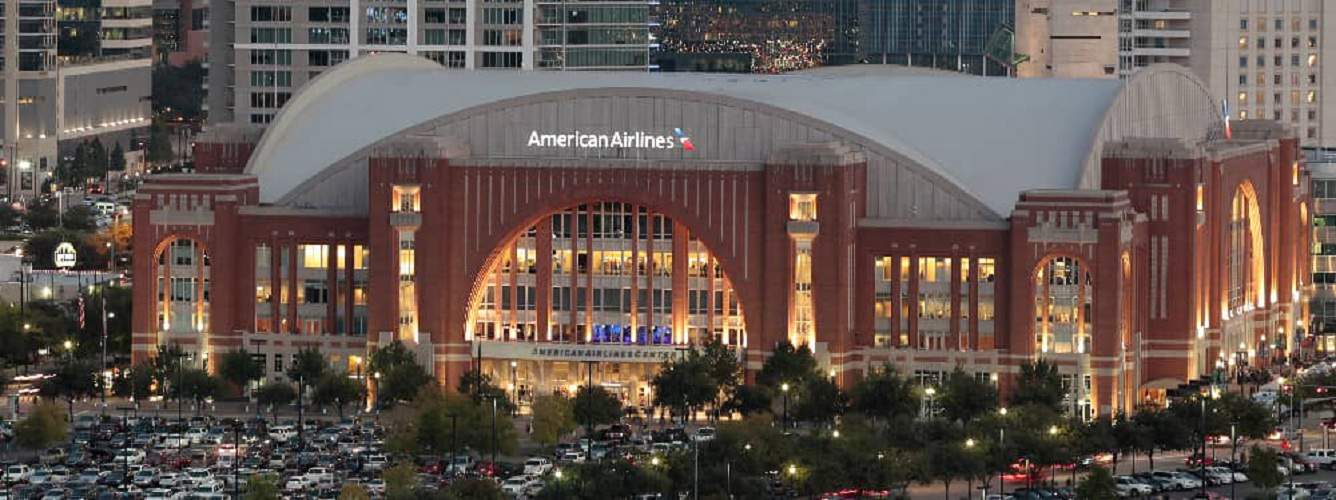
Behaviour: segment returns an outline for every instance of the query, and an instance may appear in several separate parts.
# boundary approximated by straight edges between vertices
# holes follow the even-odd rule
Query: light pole
[[[788,410],[788,396],[790,385],[786,382],[781,384],[781,390],[783,397],[783,420],[784,432],[787,433],[789,429]]]
[[[517,367],[517,360],[511,360],[509,364],[510,368],[512,391],[512,417],[518,414],[519,401],[518,394]]]
[[[974,438],[967,438],[964,444],[967,452],[971,452],[976,444]],[[972,496],[973,487],[972,483],[973,479],[973,475],[967,476],[967,497]]]
[[[1008,411],[1006,407],[1002,407],[998,410],[1000,418],[999,428],[998,449],[1002,459],[1006,457],[1004,448],[1005,430],[1006,418]],[[1008,465],[1003,462],[1002,469],[998,471],[999,487],[998,491],[999,495],[1005,496],[1005,480],[1004,471]]]
[[[1237,448],[1236,424],[1231,423],[1230,427],[1231,447],[1231,455],[1230,459],[1231,469],[1230,468],[1231,479],[1230,483],[1231,487],[1230,499],[1236,498],[1235,491],[1236,486],[1233,477],[1233,468],[1237,466],[1235,459]]]
[[[931,387],[927,387],[925,390],[925,395],[927,396],[925,400],[925,406],[924,413],[926,418],[931,418],[933,415],[933,399],[936,392],[935,388]]]

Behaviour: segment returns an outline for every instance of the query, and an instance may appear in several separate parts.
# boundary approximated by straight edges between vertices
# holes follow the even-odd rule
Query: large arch
[[[194,234],[173,232],[163,236],[155,246],[151,254],[152,275],[147,284],[149,294],[154,300],[149,330],[159,345],[173,339],[167,337],[176,337],[176,341],[183,337],[196,335],[195,343],[204,346],[203,337],[212,330],[211,299],[209,292],[212,270],[209,246],[206,240]],[[177,286],[173,269],[188,265],[194,271],[186,276],[188,280],[182,287]],[[175,318],[182,314],[191,316],[183,323]],[[182,301],[187,304],[184,313],[179,305]],[[181,248],[185,249],[189,255],[182,255]]]
[[[592,179],[518,202],[516,207],[496,223],[495,229],[485,234],[479,228],[476,239],[469,242],[455,241],[466,246],[461,249],[468,288],[454,295],[456,301],[445,308],[445,324],[468,329],[471,301],[477,297],[485,282],[487,271],[495,266],[510,242],[543,218],[565,208],[588,203],[607,202],[634,204],[664,215],[685,226],[715,258],[732,283],[741,304],[744,326],[750,333],[758,330],[759,320],[755,315],[761,310],[760,273],[760,243],[746,228],[761,229],[762,220],[739,221],[733,224],[709,219],[714,215],[710,205],[718,206],[722,201],[694,203],[659,189],[646,189],[644,185],[662,177],[672,178],[672,172],[615,175],[606,170],[594,169],[603,174],[598,181]],[[759,193],[760,171],[716,172],[722,176],[734,176],[745,184],[741,197],[750,199]],[[563,169],[558,172],[541,172],[546,169],[523,168],[519,169],[503,169],[520,176],[566,175],[578,178],[588,173]],[[759,219],[750,212],[743,212],[740,217]]]
[[[479,267],[477,273],[472,276],[472,283],[468,292],[468,316],[465,326],[465,340],[476,339],[477,331],[471,331],[476,320],[473,316],[478,313],[479,307],[482,302],[487,287],[491,285],[490,279],[508,257],[515,242],[535,228],[540,226],[552,216],[573,211],[578,208],[600,205],[617,204],[629,206],[633,211],[631,217],[633,227],[623,228],[628,232],[636,233],[641,232],[652,233],[652,227],[639,226],[641,213],[646,216],[646,222],[652,224],[654,217],[663,217],[665,223],[671,222],[675,225],[679,225],[690,234],[686,237],[700,242],[711,260],[719,263],[719,267],[725,283],[730,283],[730,276],[727,267],[717,255],[714,249],[715,242],[707,241],[706,235],[695,232],[690,225],[677,221],[668,213],[662,212],[652,206],[645,205],[643,200],[633,200],[629,198],[615,199],[598,199],[590,198],[580,203],[546,213],[540,212],[528,218],[531,223],[520,222],[516,225],[518,228],[507,233]],[[633,261],[631,265],[633,270],[632,279],[638,283],[643,277],[648,281],[653,279],[660,284],[655,288],[663,287],[662,281],[654,278],[650,278],[652,269],[634,270],[639,263]],[[671,331],[671,338],[665,343],[678,345],[695,343],[696,340],[683,332]],[[675,242],[671,239],[665,240],[656,238],[655,251],[662,251],[666,249],[673,254]],[[747,328],[745,316],[746,307],[742,304],[739,309],[743,312],[743,323],[740,341],[734,344],[738,347],[746,347],[746,332]],[[554,341],[552,332],[537,331],[531,341]],[[590,342],[587,331],[583,340],[578,338],[574,339],[556,334],[556,342]],[[629,314],[633,317],[643,313],[637,309],[643,306],[647,313],[651,306],[640,303],[635,311],[620,314]],[[674,317],[678,307],[687,308],[687,304],[674,302],[672,306]],[[667,278],[671,280],[674,276],[678,262],[674,260],[673,265],[674,269],[670,269]],[[645,257],[646,247],[637,247],[634,251],[639,252],[641,257]],[[572,231],[572,236],[565,237],[572,240],[579,238],[577,231]],[[545,237],[544,233],[540,230],[535,233],[535,239]],[[600,275],[600,279],[624,275]],[[627,321],[633,325],[637,323],[638,319],[632,318]],[[553,321],[549,319],[549,325],[536,325],[540,331],[544,326],[549,326]],[[629,343],[647,343],[637,338]],[[676,284],[670,281],[666,288],[672,288]],[[603,237],[595,237],[591,235],[590,240],[603,239]],[[594,228],[588,226],[587,231],[593,232]],[[542,249],[542,244],[536,242],[536,246]],[[532,251],[537,255],[537,249],[526,249]],[[542,294],[543,290],[538,290],[536,294]],[[554,246],[548,250],[558,250]],[[543,259],[535,255],[535,260]],[[638,236],[631,238],[639,241]],[[729,289],[736,291],[730,284]],[[646,261],[653,261],[651,256]],[[674,237],[678,236],[674,229]],[[677,325],[670,325],[671,329]],[[578,212],[574,217],[579,217]],[[539,317],[544,316],[540,312]],[[743,302],[740,298],[738,302]]]
[[[1029,277],[1034,282],[1035,334],[1033,351],[1041,356],[1047,354],[1083,354],[1091,351],[1093,344],[1093,313],[1094,309],[1093,268],[1087,265],[1087,260],[1075,255],[1063,253],[1051,253],[1038,260]],[[1062,304],[1063,300],[1071,300],[1070,304]],[[1064,336],[1067,342],[1058,342]],[[1072,291],[1062,287],[1075,287]]]

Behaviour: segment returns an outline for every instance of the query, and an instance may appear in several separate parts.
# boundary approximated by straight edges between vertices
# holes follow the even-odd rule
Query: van
[[[115,203],[108,201],[96,201],[92,207],[95,212],[100,215],[109,217],[115,214],[117,207]]]
[[[1304,458],[1310,463],[1315,464],[1318,468],[1329,469],[1336,468],[1336,450],[1328,449],[1313,449],[1304,454]]]

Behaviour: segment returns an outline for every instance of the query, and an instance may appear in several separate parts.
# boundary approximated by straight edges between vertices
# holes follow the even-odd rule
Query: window
[[[440,8],[428,8],[424,10],[424,23],[445,23],[447,18],[446,13],[446,9]]]
[[[305,280],[303,291],[306,304],[324,304],[328,303],[328,288],[326,282],[322,280]]]
[[[308,42],[315,44],[345,44],[349,43],[349,30],[346,28],[318,28],[314,27],[308,29]]]
[[[1248,66],[1248,59],[1246,56],[1243,56],[1239,57],[1239,67],[1242,68],[1247,68]]]
[[[250,50],[250,60],[252,65],[282,65],[284,66],[291,65],[291,50],[281,50],[273,49],[269,50],[255,49]]]
[[[488,29],[483,31],[483,45],[492,46],[520,46],[522,43],[522,34],[520,30],[504,30]]]
[[[345,23],[350,21],[350,9],[347,7],[310,7],[308,11],[308,20],[312,22],[328,22]]]
[[[291,87],[291,71],[263,71],[251,71],[251,85],[257,87],[271,87],[275,86],[284,87]]]
[[[1240,26],[1240,30],[1247,30],[1248,28],[1248,20],[1246,19],[1240,19],[1239,26]]]
[[[1266,47],[1266,38],[1262,37],[1258,37],[1257,40],[1257,48],[1260,49],[1265,49]]]
[[[1316,36],[1309,36],[1307,39],[1307,48],[1317,48],[1318,44],[1318,40]]]
[[[494,25],[517,25],[523,23],[521,8],[485,8],[483,12],[483,23]]]
[[[366,43],[369,45],[402,45],[407,43],[407,30],[403,28],[368,28],[366,31]]]
[[[1238,78],[1238,84],[1241,86],[1247,85],[1247,76],[1248,75],[1240,74]]]
[[[467,17],[467,8],[450,8],[448,12],[448,22],[452,24],[465,24]]]
[[[427,29],[423,31],[423,38],[422,43],[428,45],[444,45],[446,41],[446,35],[445,37],[446,30],[440,29]]]
[[[251,28],[250,39],[250,43],[291,43],[291,30],[287,28],[257,28]]]
[[[448,31],[448,36],[447,40],[449,45],[466,45],[466,31],[462,29],[452,29]]]
[[[790,196],[790,212],[789,216],[791,221],[813,221],[817,220],[817,195],[814,193],[792,193]]]
[[[482,68],[518,68],[522,67],[522,53],[514,52],[482,52]]]
[[[338,50],[313,50],[308,52],[308,61],[310,66],[332,66],[344,62],[347,58],[348,51]]]
[[[1276,31],[1280,31],[1284,29],[1284,26],[1283,19],[1274,19],[1274,28]]]
[[[402,7],[383,7],[375,6],[366,8],[366,21],[369,23],[378,23],[403,24],[407,22],[408,15],[406,9]]]
[[[1308,67],[1314,67],[1318,64],[1317,54],[1309,54],[1307,57],[1307,63]]]
[[[1308,28],[1310,31],[1319,29],[1318,28],[1319,23],[1318,19],[1314,18],[1313,19],[1309,19],[1308,26]]]
[[[253,92],[251,95],[251,108],[274,109],[282,107],[291,96],[291,92]]]
[[[250,11],[251,21],[258,22],[291,22],[291,7],[285,6],[251,6]]]
[[[1249,38],[1245,36],[1241,37],[1240,36],[1238,43],[1239,49],[1246,49],[1248,46]]]

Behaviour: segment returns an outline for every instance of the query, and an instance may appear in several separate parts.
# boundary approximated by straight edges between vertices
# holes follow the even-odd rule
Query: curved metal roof
[[[851,134],[850,141],[873,143],[900,153],[958,185],[1000,216],[1009,214],[1020,191],[1031,189],[1070,189],[1079,187],[1099,135],[1124,86],[1117,80],[1014,79],[898,73],[892,70],[821,71],[775,76],[684,73],[471,71],[447,70],[418,56],[374,54],[345,63],[312,81],[284,108],[262,138],[245,171],[258,175],[262,202],[276,201],[327,167],[364,148],[411,127],[448,114],[509,99],[555,92],[617,88],[715,95],[800,114]]]

